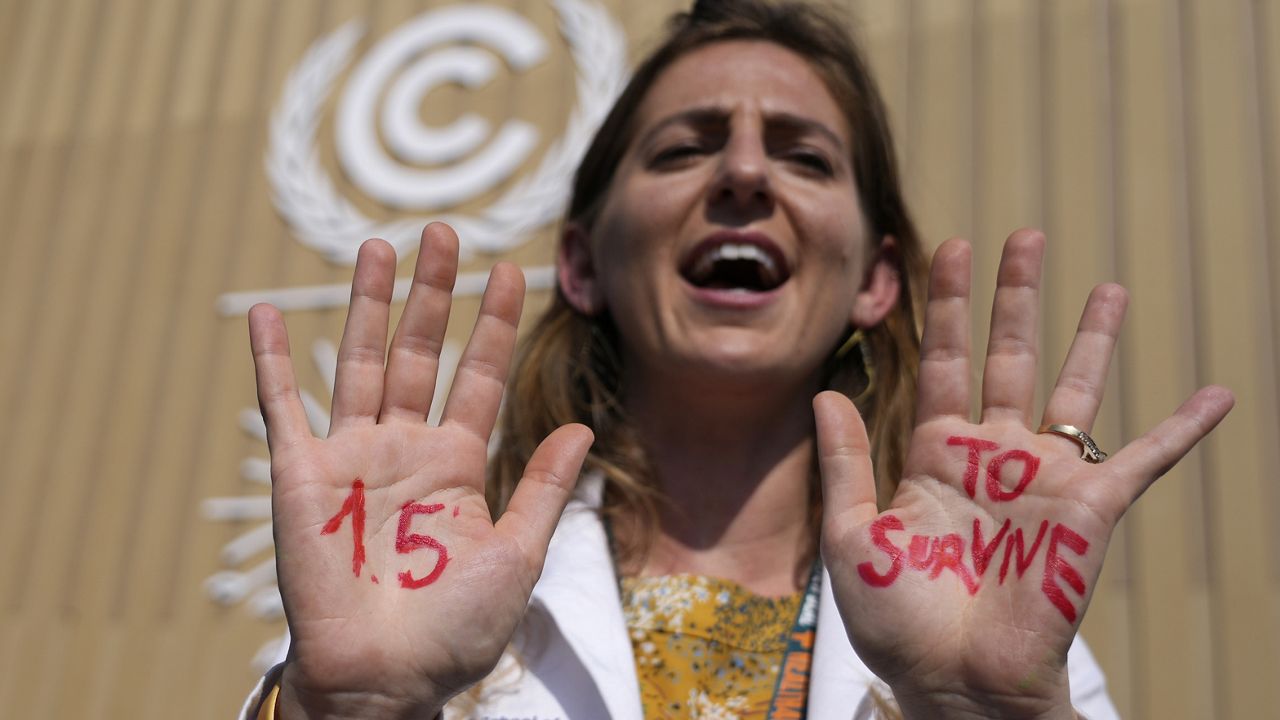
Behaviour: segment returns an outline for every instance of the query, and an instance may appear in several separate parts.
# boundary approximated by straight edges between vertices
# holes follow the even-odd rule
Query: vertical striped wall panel
[[[420,12],[449,5],[442,0],[0,0],[0,526],[0,707],[20,718],[228,718],[255,677],[248,661],[282,626],[255,619],[243,603],[224,607],[211,602],[203,583],[223,566],[219,553],[253,522],[211,522],[200,513],[202,499],[263,494],[265,488],[239,475],[242,460],[266,457],[264,445],[239,427],[239,413],[255,403],[244,319],[219,315],[214,304],[226,292],[347,283],[351,271],[300,245],[275,212],[264,164],[271,118],[290,74],[315,40],[355,18],[366,26],[359,53]],[[1017,226],[1042,226],[1051,238],[1043,307],[1041,397],[1053,381],[1089,288],[1102,281],[1125,284],[1133,302],[1095,434],[1111,449],[1151,428],[1198,385],[1220,382],[1237,391],[1239,406],[1213,438],[1148,491],[1119,528],[1084,627],[1125,718],[1267,717],[1280,702],[1280,486],[1280,136],[1280,2],[1266,0],[836,0],[872,60],[889,103],[913,210],[931,246],[955,234],[975,241],[975,346],[982,348],[1000,241]],[[506,72],[478,91],[442,88],[423,111],[429,122],[444,123],[463,109],[496,120],[518,116],[540,128],[542,139],[526,173],[558,137],[576,100],[572,58],[558,34],[555,9],[542,0],[495,0],[529,18],[550,41],[549,60],[519,76]],[[302,385],[326,402],[324,374],[309,357],[314,342],[339,338],[344,312],[336,307],[288,314]],[[626,31],[633,59],[651,45],[664,17],[685,3],[600,0]],[[529,266],[548,262],[553,228],[509,256]],[[337,173],[334,186],[367,215],[393,218]],[[464,338],[478,303],[458,302],[452,332]],[[332,97],[318,126],[322,142],[334,130]],[[494,201],[501,187],[463,205],[471,213]],[[332,143],[320,143],[322,165],[336,168]],[[463,269],[482,272],[494,259],[481,256]]]

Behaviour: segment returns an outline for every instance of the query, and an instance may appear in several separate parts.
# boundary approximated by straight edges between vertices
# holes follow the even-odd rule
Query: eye
[[[662,148],[654,154],[651,160],[651,165],[658,167],[668,167],[677,166],[703,153],[704,149],[699,143],[685,142]]]
[[[828,177],[834,175],[834,166],[822,152],[804,149],[794,149],[787,152],[783,157],[788,161],[820,176]]]

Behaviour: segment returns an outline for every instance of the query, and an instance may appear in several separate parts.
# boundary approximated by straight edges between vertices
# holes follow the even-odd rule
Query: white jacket
[[[520,661],[509,653],[484,685],[479,706],[462,710],[457,702],[445,710],[446,720],[644,720],[633,652],[625,625],[619,591],[603,525],[596,512],[604,489],[600,478],[585,477],[563,516],[550,544],[542,576],[533,591],[526,617],[513,643]],[[824,574],[812,660],[807,716],[814,720],[869,720],[874,717],[868,687],[879,682],[860,660],[849,643],[832,594],[830,578]],[[1067,655],[1072,701],[1078,711],[1091,720],[1119,720],[1106,691],[1103,674],[1080,637]],[[261,681],[242,709],[241,720],[254,720],[262,688],[275,681],[278,665]]]

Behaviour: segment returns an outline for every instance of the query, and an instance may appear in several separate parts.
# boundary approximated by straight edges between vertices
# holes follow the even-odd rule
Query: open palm
[[[250,312],[250,335],[271,455],[277,566],[293,644],[282,681],[281,705],[375,716],[410,716],[438,710],[447,699],[483,677],[493,668],[521,619],[545,557],[546,548],[592,438],[582,426],[563,427],[547,438],[534,455],[506,513],[494,524],[484,498],[486,450],[495,423],[513,349],[524,289],[520,270],[507,264],[495,266],[438,427],[427,424],[457,269],[458,240],[449,227],[436,224],[424,230],[412,288],[389,351],[385,349],[395,264],[394,250],[384,241],[369,241],[360,250],[353,283],[351,307],[339,352],[331,428],[325,440],[311,436],[298,394],[283,321],[275,308],[259,305]]]
[[[982,417],[974,424],[969,416],[969,247],[953,240],[939,248],[932,268],[923,342],[917,422],[902,479],[887,511],[877,511],[865,428],[850,402],[831,392],[815,400],[824,488],[823,552],[850,640],[869,667],[892,686],[903,709],[937,717],[1011,713],[1016,716],[1071,715],[1065,658],[1100,572],[1109,538],[1120,517],[1150,483],[1175,463],[1223,417],[1233,404],[1230,393],[1220,388],[1204,388],[1156,428],[1100,464],[1086,463],[1075,440],[1036,432],[1031,420],[1036,370],[1038,295],[1044,240],[1038,233],[1024,231],[1010,236],[1001,261],[982,391]],[[1064,424],[1090,431],[1101,401],[1102,389],[1127,300],[1123,289],[1109,284],[1092,292],[1067,359],[1047,404],[1042,425]]]

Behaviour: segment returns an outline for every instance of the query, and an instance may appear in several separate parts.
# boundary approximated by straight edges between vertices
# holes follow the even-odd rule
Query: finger
[[[487,442],[496,420],[512,357],[525,288],[523,275],[518,268],[508,263],[500,263],[492,269],[472,335],[459,361],[452,386],[441,417],[441,425],[457,424],[472,432]]]
[[[545,439],[534,452],[512,496],[507,509],[495,526],[498,531],[513,537],[520,547],[535,575],[540,572],[547,548],[562,513],[574,489],[584,460],[594,438],[592,433],[586,426],[575,424],[560,427]]]
[[[816,423],[819,465],[823,489],[823,524],[839,527],[855,527],[869,522],[877,516],[876,491],[868,438],[864,424],[852,401],[838,392],[826,391],[816,396],[813,403]]]
[[[930,272],[928,301],[926,307],[921,349],[917,406],[917,422],[922,423],[941,416],[957,416],[969,419],[970,316],[969,312],[971,249],[964,240],[952,239],[942,244],[935,253]]]
[[[448,322],[458,262],[458,238],[450,226],[434,222],[423,230],[419,252],[406,305],[391,343],[387,364],[381,418],[423,422],[429,410],[438,373],[440,357]]]
[[[1006,242],[998,272],[986,361],[983,376],[983,421],[1014,420],[1026,425],[1030,422],[1034,399],[1038,350],[1037,341],[1041,268],[1044,252],[1045,237],[1037,231],[1024,230],[1013,233]]]
[[[1078,329],[1045,409],[1043,424],[1070,424],[1090,433],[1102,400],[1109,367],[1128,303],[1128,295],[1122,286],[1106,283],[1097,287],[1091,292],[1081,317]],[[1075,444],[1069,439],[1063,438],[1064,442]]]
[[[1197,391],[1170,416],[1146,434],[1127,445],[1106,461],[1105,466],[1122,486],[1127,507],[1153,482],[1168,471],[1221,421],[1234,405],[1234,395],[1222,386],[1208,386]]]
[[[331,435],[344,428],[360,424],[372,424],[376,422],[381,405],[389,308],[394,286],[395,253],[393,248],[383,240],[374,239],[365,242],[360,248],[353,280],[350,305],[338,353],[335,381]]]
[[[258,400],[266,426],[269,449],[275,450],[311,436],[306,414],[301,399],[291,359],[287,330],[279,310],[269,304],[258,304],[251,308],[248,315],[250,343],[254,361]]]

